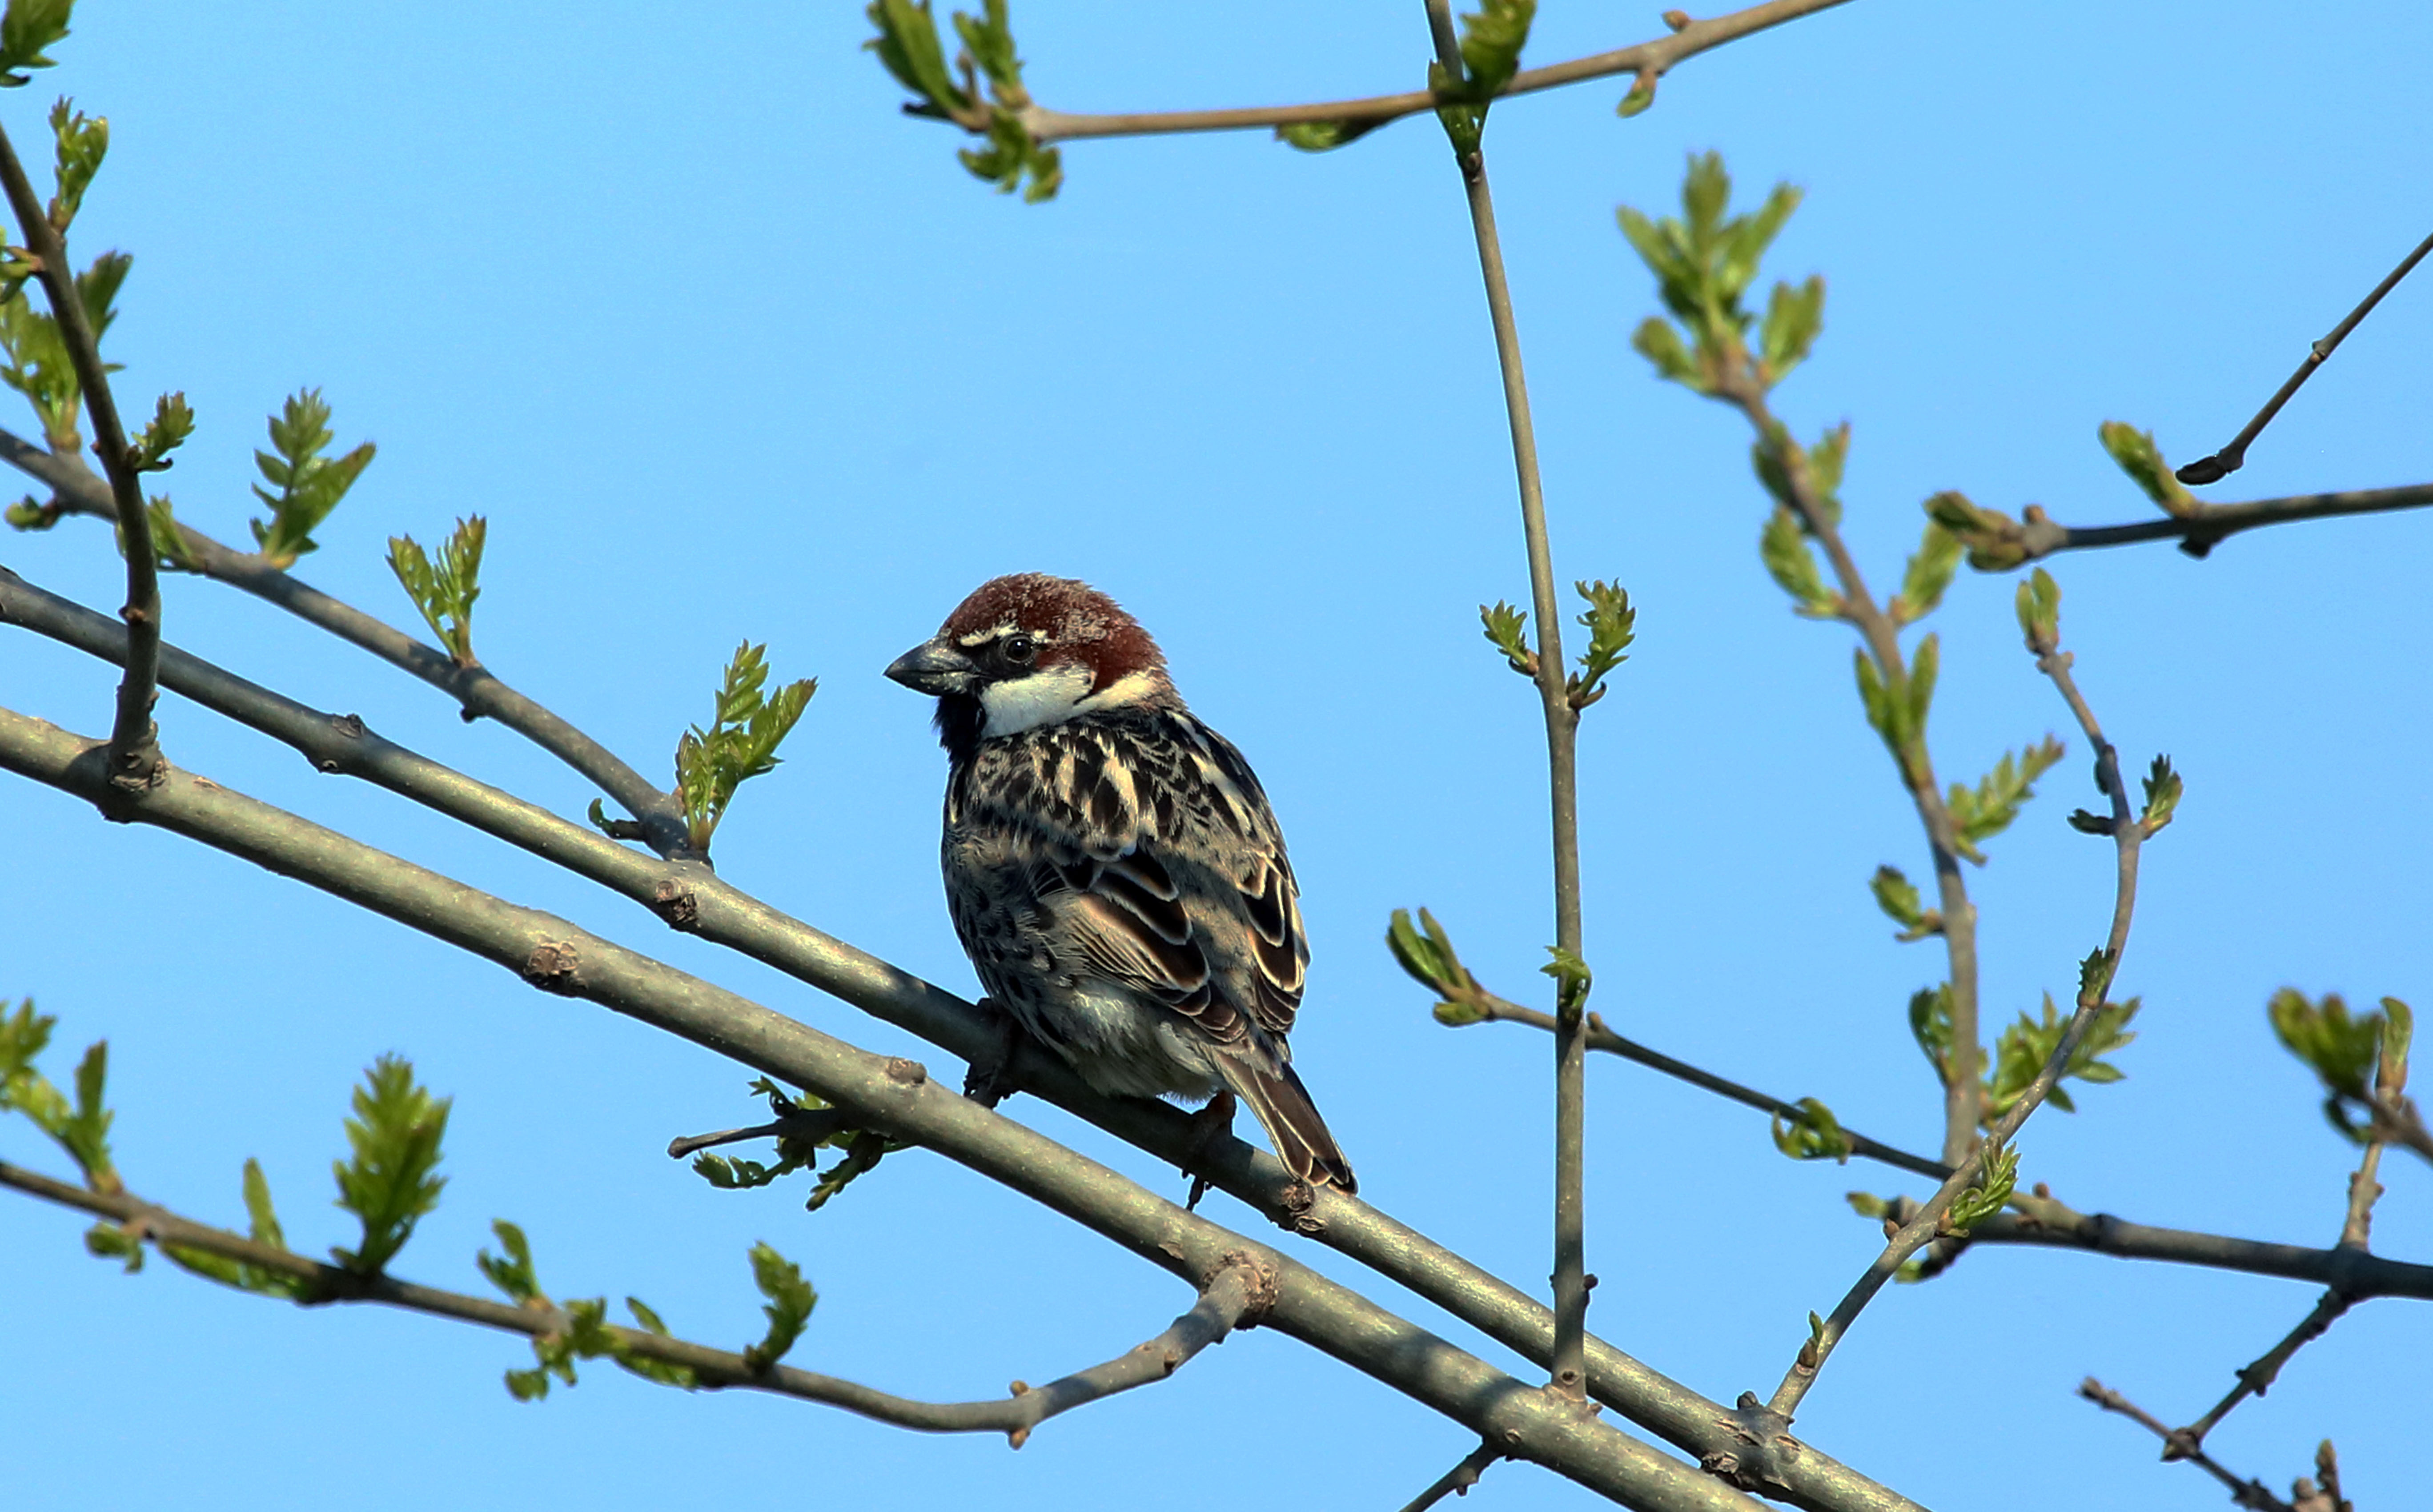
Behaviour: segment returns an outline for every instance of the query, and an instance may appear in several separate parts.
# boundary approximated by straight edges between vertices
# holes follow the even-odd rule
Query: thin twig
[[[60,233],[33,187],[5,130],[0,130],[0,180],[34,263],[94,433],[94,449],[101,460],[120,527],[128,593],[121,614],[129,631],[129,652],[116,699],[110,746],[111,775],[123,791],[139,792],[150,785],[162,760],[151,713],[157,695],[155,673],[162,611],[156,553],[141,484],[98,349],[98,339],[86,310]]]
[[[1744,1105],[1795,1121],[1807,1115],[1796,1104],[1761,1093],[1659,1052],[1613,1032],[1598,1013],[1587,1015],[1587,1048],[1625,1059]],[[1951,1174],[1951,1166],[1880,1142],[1844,1126],[1840,1131],[1848,1142],[1850,1155],[1871,1160],[1940,1181]],[[1484,1021],[1514,1022],[1554,1033],[1558,1028],[1556,1017],[1483,991],[1461,1001],[1479,1011]]]
[[[468,721],[488,717],[527,739],[580,773],[635,817],[653,850],[671,859],[697,859],[675,800],[587,735],[480,666],[469,666],[310,586],[256,553],[241,552],[179,521],[185,556],[201,575],[252,594],[400,668],[454,698]],[[111,493],[87,471],[0,429],[0,458],[52,488],[60,511],[106,519],[120,518]]]
[[[1279,107],[1110,113],[1071,113],[1032,106],[1018,112],[1022,124],[1042,143],[1096,138],[1269,128],[1306,123],[1339,123],[1364,130],[1433,110],[1438,102],[1429,91]],[[1690,58],[1743,37],[1842,4],[1845,0],[1771,0],[1765,4],[1689,25],[1674,34],[1631,46],[1516,73],[1497,97],[1532,93],[1594,78],[1630,74],[1653,79]]]
[[[1469,1488],[1479,1481],[1484,1470],[1505,1455],[1492,1443],[1483,1443],[1404,1507],[1401,1512],[1425,1512],[1449,1496],[1466,1496]]]
[[[2356,1300],[2385,1297],[2433,1300],[2433,1266],[2410,1264],[2343,1248],[2315,1249],[2138,1224],[2106,1214],[2081,1214],[2053,1199],[2021,1194],[2012,1198],[2016,1210],[1989,1217],[1969,1229],[1965,1245],[2013,1245],[2079,1249],[2116,1258],[2193,1266],[2306,1282],[2336,1288]],[[1913,1198],[1897,1198],[1888,1203],[1888,1217],[1906,1225],[1921,1208]]]
[[[793,1111],[761,1125],[675,1138],[668,1145],[667,1155],[679,1160],[703,1150],[760,1138],[789,1139],[815,1144],[842,1133],[863,1127],[857,1116],[837,1109]]]
[[[1019,1384],[1006,1399],[939,1403],[896,1396],[853,1382],[778,1365],[756,1371],[743,1355],[647,1331],[604,1324],[604,1330],[629,1356],[687,1368],[701,1387],[752,1389],[827,1404],[899,1427],[937,1433],[998,1432],[1018,1449],[1040,1422],[1090,1402],[1166,1378],[1189,1359],[1236,1328],[1253,1325],[1273,1282],[1247,1255],[1218,1269],[1193,1306],[1162,1334],[1116,1358],[1032,1389]],[[334,1302],[375,1303],[538,1338],[565,1332],[571,1320],[562,1308],[524,1306],[363,1274],[197,1222],[126,1194],[101,1195],[0,1162],[0,1185],[108,1219],[157,1246],[228,1258],[303,1283],[308,1306]]]
[[[2201,503],[2187,513],[2109,526],[2075,527],[2058,524],[2036,506],[2028,506],[2023,520],[2002,530],[2006,538],[2016,543],[2022,554],[2002,556],[2001,571],[2057,552],[2163,540],[2177,540],[2186,554],[2203,559],[2224,538],[2254,528],[2303,520],[2412,509],[2433,505],[2433,483],[2381,489],[2311,494],[2221,504]]]
[[[1541,700],[1548,749],[1557,947],[1574,960],[1582,951],[1582,932],[1576,804],[1576,736],[1580,711],[1573,706],[1561,643],[1560,620],[1533,425],[1518,334],[1482,150],[1457,148],[1457,165],[1463,178],[1497,351],[1514,460],[1537,633],[1536,682]],[[1556,1036],[1555,1197],[1553,1288],[1556,1334],[1550,1379],[1555,1390],[1584,1401],[1587,1373],[1583,1342],[1589,1289],[1584,1262],[1584,1175],[1585,1028],[1581,992],[1565,990],[1561,1026]],[[1424,0],[1439,63],[1451,78],[1461,78],[1463,66],[1448,0]]]
[[[1950,1053],[1942,1071],[1946,1087],[1943,1164],[1955,1169],[1969,1162],[1984,1110],[1980,1037],[1976,911],[1967,894],[1956,830],[1921,729],[1897,754],[1897,763],[1925,832],[1935,876],[1949,972]],[[1876,602],[1800,454],[1793,452],[1788,432],[1773,415],[1754,376],[1744,371],[1732,375],[1719,395],[1741,408],[1758,433],[1761,445],[1783,446],[1790,494],[1806,533],[1823,547],[1841,589],[1840,617],[1857,628],[1892,700],[1905,704],[1910,674],[1898,642],[1899,626]]]
[[[2054,682],[2097,754],[2099,783],[2111,801],[2116,855],[2116,900],[2101,967],[2084,973],[2075,1011],[2048,1062],[1982,1143],[1892,1237],[1885,1248],[1803,1347],[1767,1406],[1788,1421],[1836,1346],[1872,1299],[1913,1253],[1934,1238],[1952,1202],[1981,1175],[1989,1154],[2005,1147],[2059,1079],[2103,1005],[2124,952],[2135,909],[2138,857],[2144,836],[2143,824],[2130,808],[2116,753],[2073,681],[2070,656],[2055,643],[2037,645],[2038,668]]]
[[[2327,1290],[2304,1320],[2262,1356],[2238,1371],[2235,1387],[2198,1420],[2167,1436],[2166,1460],[2196,1457],[2212,1429],[2248,1396],[2262,1396],[2275,1381],[2281,1369],[2299,1350],[2328,1331],[2329,1327],[2352,1306],[2352,1300],[2337,1289]]]
[[[2292,1508],[2259,1482],[2236,1475],[2200,1451],[2184,1457],[2220,1481],[2231,1492],[2234,1504],[2258,1512],[2293,1512]],[[2167,1443],[2167,1458],[2172,1432],[2158,1419],[2091,1376],[2080,1385],[2076,1394],[2106,1410],[2124,1416],[2140,1424]]]
[[[129,818],[231,853],[505,967],[540,990],[588,1000],[787,1081],[974,1170],[1196,1283],[1240,1250],[1275,1269],[1278,1294],[1266,1324],[1325,1352],[1524,1457],[1618,1501],[1749,1511],[1755,1504],[1722,1484],[1496,1368],[1336,1282],[1148,1191],[1088,1158],[937,1084],[916,1061],[873,1055],[717,986],[533,909],[522,909],[216,784],[173,769]],[[94,802],[106,801],[101,744],[0,708],[0,767]],[[1899,1505],[1880,1492],[1861,1504]]]
[[[2407,275],[2433,250],[2433,235],[2428,235],[2325,337],[2312,344],[2298,367],[2232,442],[2214,454],[2185,465],[2174,472],[2179,482],[2192,486],[2215,483],[2242,467],[2247,448],[2304,383],[2347,336]]]

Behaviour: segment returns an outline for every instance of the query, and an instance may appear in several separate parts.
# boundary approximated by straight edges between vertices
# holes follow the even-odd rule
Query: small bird
[[[885,675],[937,699],[936,726],[949,760],[941,859],[953,926],[987,993],[1029,1032],[1104,1094],[1207,1099],[1230,1092],[1255,1113],[1283,1163],[1302,1181],[1355,1191],[1353,1174],[1292,1066],[1286,1039],[1302,994],[1308,955],[1292,869],[1264,790],[1237,749],[1189,713],[1148,634],[1109,597],[1077,581],[1028,572],[995,578],[970,594],[933,637],[894,661]]]

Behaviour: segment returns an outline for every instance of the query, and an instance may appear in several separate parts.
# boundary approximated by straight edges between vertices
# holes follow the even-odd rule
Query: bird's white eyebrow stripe
[[[1003,637],[1018,631],[1020,627],[1015,621],[1006,620],[987,629],[968,633],[959,637],[957,643],[966,649],[976,648],[991,640]],[[1046,643],[1053,637],[1043,634],[1034,633],[1033,638]]]

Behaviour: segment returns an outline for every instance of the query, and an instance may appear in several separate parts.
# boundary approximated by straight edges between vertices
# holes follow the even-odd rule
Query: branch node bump
[[[535,946],[523,965],[522,974],[527,982],[542,991],[570,995],[575,991],[579,961],[575,946],[570,943],[544,942]]]

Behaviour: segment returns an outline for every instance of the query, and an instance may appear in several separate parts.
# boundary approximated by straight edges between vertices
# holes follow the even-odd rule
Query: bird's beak
[[[973,692],[979,681],[978,668],[961,649],[944,640],[932,639],[902,654],[886,669],[885,676],[915,691],[935,695]]]

